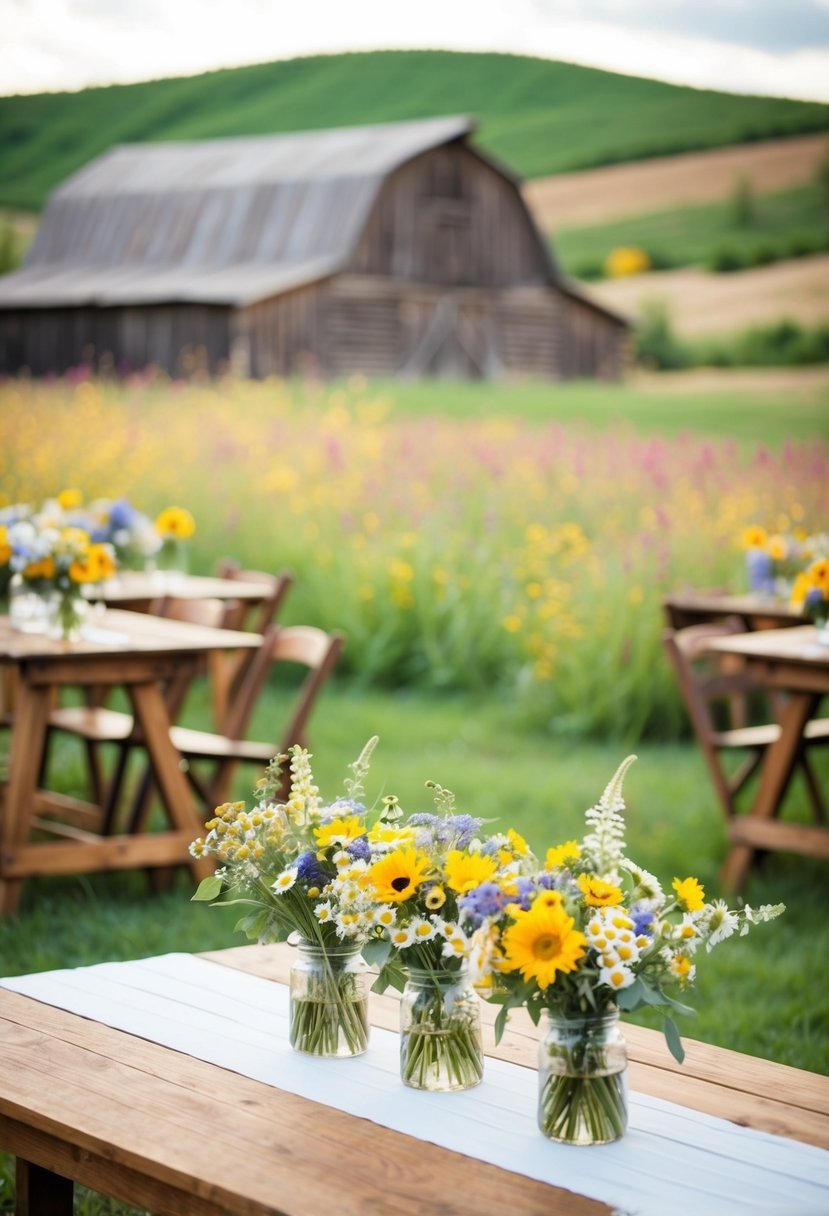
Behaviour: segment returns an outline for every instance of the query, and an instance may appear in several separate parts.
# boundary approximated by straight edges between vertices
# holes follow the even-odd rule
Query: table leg
[[[28,841],[42,757],[45,743],[50,702],[50,688],[40,686],[34,687],[21,681],[17,695],[17,702],[10,749],[9,770],[0,835],[0,915],[9,915],[17,910],[22,884],[21,879],[4,879],[5,851],[10,848]]]
[[[794,771],[802,744],[805,726],[817,709],[821,696],[814,693],[793,693],[781,718],[779,739],[766,751],[762,764],[759,787],[753,804],[748,814],[759,820],[771,820],[780,810],[783,798]],[[746,878],[757,851],[754,846],[743,843],[735,843],[731,846],[722,871],[722,885],[727,892],[739,890]]]
[[[170,720],[163,694],[155,683],[130,685],[129,692],[156,782],[170,822],[177,828],[192,833],[193,840],[200,835],[203,827],[191,789],[181,767],[182,757],[170,739]],[[213,864],[207,859],[182,858],[190,867],[194,879],[198,881],[213,871]]]
[[[21,1159],[17,1157],[16,1168],[16,1187],[15,1216],[72,1216],[74,1184],[72,1180]]]

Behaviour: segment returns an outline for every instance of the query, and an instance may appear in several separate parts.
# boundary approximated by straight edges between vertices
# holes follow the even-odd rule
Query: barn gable
[[[565,281],[524,203],[514,176],[467,144],[475,124],[462,117],[276,136],[117,147],[69,178],[51,198],[23,268],[0,280],[0,370],[58,371],[106,350],[117,363],[179,369],[182,351],[198,347],[211,371],[228,362],[252,375],[285,374],[312,363],[323,372],[489,375],[511,370],[549,377],[618,373],[625,322],[588,301]],[[561,344],[567,332],[581,345],[577,358]]]

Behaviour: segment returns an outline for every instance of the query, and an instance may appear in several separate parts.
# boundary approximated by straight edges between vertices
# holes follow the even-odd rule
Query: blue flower
[[[634,933],[638,936],[642,935],[653,936],[655,926],[653,909],[645,904],[635,904],[631,909],[631,914],[634,924]]]
[[[329,877],[321,865],[315,853],[309,850],[302,854],[297,861],[297,879],[309,886],[324,886],[329,882]]]
[[[111,508],[109,522],[112,531],[127,530],[131,530],[137,514],[135,508],[131,505],[127,499],[119,499],[114,502]]]

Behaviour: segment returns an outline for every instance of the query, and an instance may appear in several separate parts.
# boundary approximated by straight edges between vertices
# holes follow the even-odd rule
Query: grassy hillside
[[[391,51],[305,58],[174,79],[65,94],[0,97],[0,206],[40,208],[49,192],[69,174],[115,143],[246,135],[467,113],[479,119],[479,144],[527,177],[829,128],[829,105],[703,91],[561,63],[515,55],[419,51]]]
[[[752,200],[750,217],[742,218],[737,214],[734,199],[625,217],[614,222],[580,228],[558,229],[552,234],[556,254],[567,272],[579,278],[592,279],[604,276],[606,259],[613,249],[632,245],[646,250],[655,269],[700,264],[714,270],[764,264],[786,257],[802,256],[829,248],[829,209],[825,190],[817,183],[795,190],[760,196]]]

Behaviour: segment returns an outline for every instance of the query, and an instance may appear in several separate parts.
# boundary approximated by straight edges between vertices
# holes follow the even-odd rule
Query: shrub
[[[679,369],[689,366],[692,361],[688,348],[674,336],[666,304],[663,300],[651,300],[644,304],[641,318],[635,332],[633,343],[634,357],[637,363],[658,370],[670,370]]]
[[[705,261],[706,269],[716,273],[728,273],[744,269],[746,264],[744,256],[733,248],[727,247],[721,247],[714,250]]]

